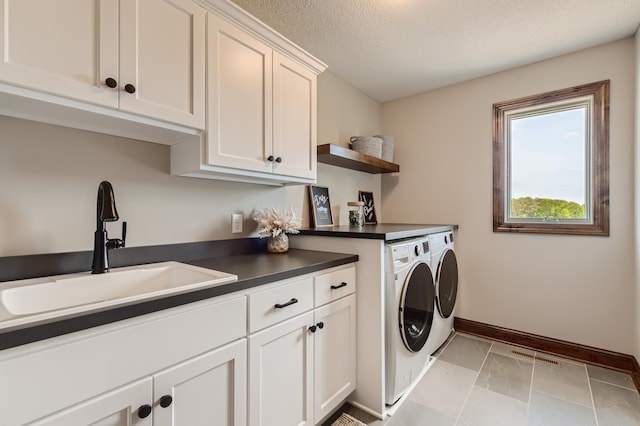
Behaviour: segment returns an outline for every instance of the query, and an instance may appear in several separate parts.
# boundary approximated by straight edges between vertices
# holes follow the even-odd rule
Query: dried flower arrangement
[[[282,212],[277,208],[271,208],[265,207],[254,214],[253,218],[258,224],[257,231],[261,237],[276,237],[285,233],[295,234],[299,233],[299,228],[301,225],[301,219],[297,217],[295,209],[291,207]]]

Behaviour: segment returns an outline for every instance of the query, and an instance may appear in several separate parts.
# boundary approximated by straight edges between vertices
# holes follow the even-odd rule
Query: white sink
[[[233,282],[237,280],[237,276],[223,272],[193,266],[176,262],[159,263],[114,269],[107,273],[93,275],[89,272],[85,273],[18,281],[3,284],[0,291],[0,300],[3,308],[11,315],[32,315],[73,308],[74,313],[86,309],[135,301]]]

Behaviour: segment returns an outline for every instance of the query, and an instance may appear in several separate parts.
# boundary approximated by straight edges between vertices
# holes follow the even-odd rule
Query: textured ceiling
[[[232,0],[238,5],[329,65],[330,71],[380,102],[393,100],[533,62],[620,39],[634,34],[640,22],[640,0]]]

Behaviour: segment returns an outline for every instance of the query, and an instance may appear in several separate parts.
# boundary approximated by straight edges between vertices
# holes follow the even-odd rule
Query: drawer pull
[[[331,289],[333,290],[337,289],[342,288],[348,285],[346,282],[342,282],[341,284],[337,285],[331,285]]]
[[[289,302],[282,304],[275,304],[275,308],[277,309],[281,309],[294,304],[299,302],[298,301],[298,300],[294,298],[292,298]]]

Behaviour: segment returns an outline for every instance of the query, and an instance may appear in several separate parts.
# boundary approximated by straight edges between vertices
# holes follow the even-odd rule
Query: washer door
[[[414,352],[420,351],[425,344],[429,335],[432,325],[434,313],[435,299],[435,287],[431,270],[427,264],[420,262],[411,270],[405,281],[402,291],[399,308],[400,326],[400,330],[403,342],[409,351]]]
[[[450,249],[446,249],[438,264],[436,276],[436,290],[437,294],[436,301],[440,315],[444,318],[448,318],[453,312],[455,305],[457,295],[458,283],[458,273],[457,260],[454,251]]]

